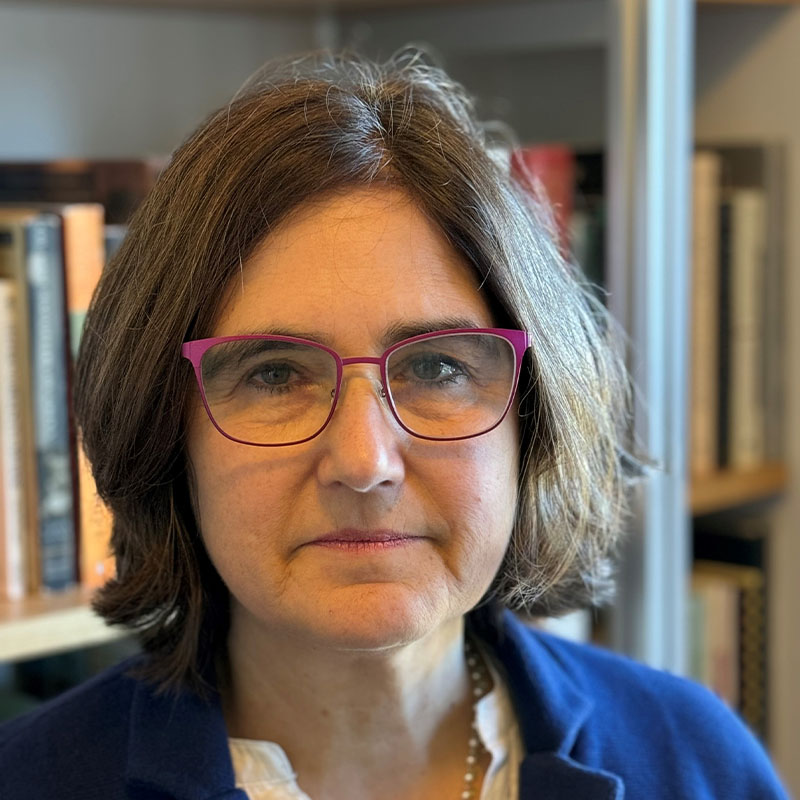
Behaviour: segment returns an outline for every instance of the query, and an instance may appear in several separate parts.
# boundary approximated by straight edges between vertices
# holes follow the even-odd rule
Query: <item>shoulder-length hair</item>
[[[165,690],[185,686],[202,691],[204,670],[226,645],[229,594],[206,554],[193,512],[185,447],[185,414],[196,388],[189,364],[179,356],[182,341],[208,336],[230,281],[261,240],[296,207],[321,194],[390,181],[406,190],[474,269],[499,325],[530,330],[534,340],[520,384],[521,450],[517,511],[509,549],[488,596],[497,603],[535,615],[548,615],[604,601],[612,589],[610,561],[625,513],[630,460],[626,457],[630,392],[617,326],[558,249],[525,189],[488,155],[484,133],[464,88],[410,50],[380,65],[352,55],[315,55],[275,64],[208,119],[180,147],[131,222],[126,239],[104,273],[88,313],[75,376],[75,413],[100,495],[113,511],[112,543],[118,574],[95,596],[94,607],[107,621],[136,631],[150,657],[147,675]]]

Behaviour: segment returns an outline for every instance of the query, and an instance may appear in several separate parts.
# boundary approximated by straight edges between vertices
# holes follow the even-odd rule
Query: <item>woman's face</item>
[[[303,444],[270,448],[249,446],[228,440],[214,428],[198,400],[189,425],[188,447],[201,532],[210,556],[232,596],[232,612],[237,623],[273,637],[298,637],[307,644],[345,649],[372,649],[412,642],[472,609],[491,583],[507,546],[514,516],[518,465],[518,421],[513,409],[495,430],[473,439],[438,442],[415,438],[400,428],[379,394],[379,367],[369,364],[345,365],[341,395],[332,421],[319,436]],[[448,319],[466,319],[473,327],[493,327],[494,321],[470,268],[404,192],[384,188],[356,191],[304,206],[266,238],[238,275],[212,334],[219,337],[268,330],[320,340],[344,356],[380,356],[387,328],[410,323],[435,329],[452,327]],[[374,531],[394,531],[410,537],[389,546],[339,547],[318,540],[341,531],[366,538]]]

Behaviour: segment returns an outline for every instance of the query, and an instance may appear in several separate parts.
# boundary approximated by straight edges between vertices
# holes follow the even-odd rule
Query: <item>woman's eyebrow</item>
[[[482,327],[475,319],[457,316],[432,319],[418,320],[406,320],[394,322],[385,328],[381,337],[381,346],[387,348],[396,343],[405,339],[442,330],[462,328],[477,328]],[[238,335],[285,336],[310,340],[332,348],[331,335],[321,331],[295,328],[290,326],[270,327],[243,331]]]
[[[309,330],[305,330],[284,326],[276,327],[271,327],[255,329],[244,331],[237,335],[254,336],[282,336],[305,339],[330,347],[332,347],[330,336],[322,331]]]
[[[443,330],[462,328],[477,328],[484,327],[474,319],[463,317],[445,317],[431,320],[405,321],[393,323],[385,328],[381,341],[383,347],[388,347],[402,340],[416,336]]]

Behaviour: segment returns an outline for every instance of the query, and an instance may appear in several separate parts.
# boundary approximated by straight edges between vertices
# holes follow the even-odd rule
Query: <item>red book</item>
[[[512,174],[524,185],[528,187],[537,200],[548,204],[552,215],[553,232],[563,253],[569,252],[569,228],[573,205],[573,200],[576,175],[574,153],[568,146],[557,144],[547,144],[523,147],[512,154],[511,165]]]

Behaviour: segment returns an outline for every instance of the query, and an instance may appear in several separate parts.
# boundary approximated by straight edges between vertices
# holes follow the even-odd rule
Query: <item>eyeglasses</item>
[[[248,335],[201,339],[183,343],[181,354],[192,363],[205,408],[217,431],[233,441],[256,446],[283,446],[304,443],[321,433],[332,418],[341,389],[344,366],[358,363],[379,365],[383,397],[399,425],[414,437],[441,441],[467,439],[484,434],[498,426],[509,410],[517,387],[523,357],[532,340],[526,331],[498,329],[450,329],[411,337],[394,344],[379,357],[341,357],[335,351],[317,342],[288,336]]]

